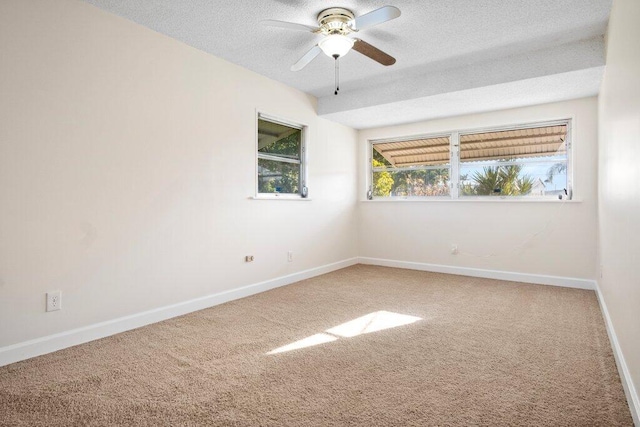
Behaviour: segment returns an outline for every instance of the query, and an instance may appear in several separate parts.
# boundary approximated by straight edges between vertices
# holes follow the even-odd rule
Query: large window
[[[415,198],[439,196],[449,198],[481,198],[485,197],[543,199],[563,199],[571,197],[570,152],[570,120],[483,131],[455,131],[445,135],[428,136],[396,140],[373,141],[371,145],[371,159],[370,198]]]
[[[304,161],[304,126],[288,123],[259,114],[258,119],[257,160],[257,193],[265,195],[291,195],[306,196]]]

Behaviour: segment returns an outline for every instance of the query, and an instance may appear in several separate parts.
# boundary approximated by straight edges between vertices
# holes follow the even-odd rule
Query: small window
[[[380,198],[389,197],[423,197],[450,196],[450,136],[442,136],[389,142],[385,141],[373,143],[371,160],[372,172],[372,197]]]
[[[296,125],[269,118],[259,113],[258,118],[257,158],[257,190],[258,194],[285,195],[306,195],[304,172],[304,126]]]
[[[545,126],[491,132],[460,134],[460,197],[468,196],[529,197],[548,197],[561,198],[567,196],[568,181],[567,176],[567,125]]]

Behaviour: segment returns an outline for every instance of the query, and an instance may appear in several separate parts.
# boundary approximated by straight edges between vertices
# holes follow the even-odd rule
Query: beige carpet
[[[594,292],[359,265],[282,288],[97,341],[0,368],[0,425],[235,425],[340,426],[442,426],[475,425],[632,426],[632,422]],[[291,350],[289,346],[315,345]]]

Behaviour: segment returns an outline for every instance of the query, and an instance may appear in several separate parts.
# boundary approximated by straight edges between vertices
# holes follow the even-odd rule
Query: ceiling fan
[[[296,63],[291,66],[291,71],[299,71],[312,61],[321,51],[335,60],[336,72],[336,87],[335,92],[337,96],[339,89],[339,58],[345,55],[352,49],[364,55],[385,66],[393,65],[396,61],[393,57],[357,37],[349,37],[349,35],[399,17],[401,13],[399,9],[393,6],[385,6],[357,17],[348,9],[336,7],[326,9],[319,13],[317,17],[318,27],[276,20],[263,20],[261,25],[315,33],[324,35],[323,39],[302,56]]]

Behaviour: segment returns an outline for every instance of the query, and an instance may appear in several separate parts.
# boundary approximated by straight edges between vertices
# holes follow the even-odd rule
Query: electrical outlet
[[[292,251],[288,251],[287,257],[288,261],[289,262],[293,262],[293,253]]]
[[[252,255],[248,255],[246,256],[245,257],[245,262],[253,262],[254,260],[254,256]]]
[[[451,251],[450,251],[452,255],[457,255],[459,253],[458,248],[459,247],[455,244],[452,244],[451,247]]]
[[[48,292],[46,295],[47,299],[46,300],[46,310],[47,312],[60,310],[61,308],[61,291],[51,291],[53,292]]]

